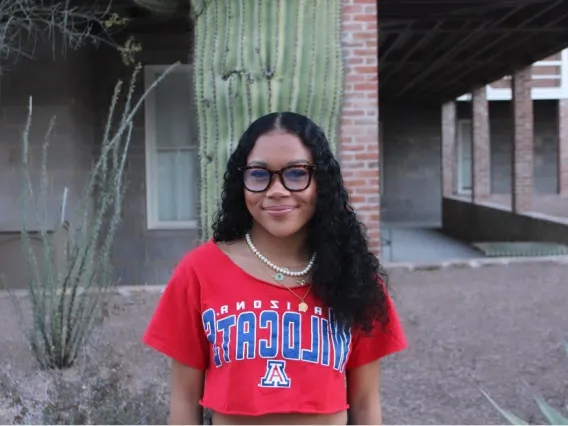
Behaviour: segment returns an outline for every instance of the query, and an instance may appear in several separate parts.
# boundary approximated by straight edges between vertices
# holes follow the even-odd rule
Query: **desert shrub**
[[[26,334],[34,357],[42,368],[67,368],[73,365],[81,348],[86,344],[95,326],[102,321],[105,297],[113,284],[110,257],[114,236],[120,222],[122,201],[127,185],[125,178],[125,167],[133,126],[133,118],[148,94],[174,66],[168,68],[134,104],[132,98],[137,76],[142,66],[138,64],[134,69],[130,84],[122,102],[123,110],[117,120],[115,114],[123,84],[120,80],[116,86],[109,111],[105,132],[96,158],[84,185],[82,196],[72,218],[67,221],[64,201],[60,217],[61,223],[49,225],[47,221],[48,182],[47,161],[50,135],[55,125],[53,121],[46,135],[42,151],[39,195],[35,193],[32,183],[29,156],[29,134],[32,123],[32,101],[30,97],[28,118],[22,138],[23,178],[22,209],[22,227],[21,234],[28,275],[27,295],[31,305],[28,316],[16,296],[12,297],[23,324],[29,324]],[[34,216],[31,220],[40,226],[39,237],[42,248],[41,263],[37,258],[31,244],[30,232],[27,228],[30,211]],[[56,230],[52,233],[47,230],[51,227]]]
[[[42,385],[46,389],[35,396],[23,388],[24,380],[18,380],[5,370],[0,371],[0,400],[6,401],[12,413],[11,424],[51,424],[55,425],[72,424],[82,425],[103,424],[115,425],[126,424],[167,424],[168,412],[168,395],[167,382],[142,382],[132,375],[123,357],[114,353],[111,348],[106,348],[104,356],[98,356],[97,360],[87,356],[78,367],[65,371],[57,370],[41,371]]]
[[[534,395],[534,397],[542,414],[550,425],[568,425],[568,417],[564,416],[560,411],[553,407],[540,395]],[[528,425],[528,422],[524,420],[515,414],[508,410],[504,409],[493,399],[490,396],[485,390],[480,390],[489,401],[511,425]],[[564,344],[567,353],[568,355],[568,342]],[[568,403],[566,408],[568,411]]]

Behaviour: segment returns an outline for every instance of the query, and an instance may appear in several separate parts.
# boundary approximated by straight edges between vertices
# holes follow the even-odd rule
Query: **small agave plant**
[[[559,411],[546,402],[543,397],[539,395],[535,395],[534,397],[544,417],[545,417],[549,425],[568,425],[568,417],[566,417]],[[511,425],[529,425],[526,421],[509,411],[502,408],[483,390],[480,390],[491,403],[507,420]],[[568,354],[568,342],[565,342],[565,348]],[[568,411],[568,404],[566,407]]]

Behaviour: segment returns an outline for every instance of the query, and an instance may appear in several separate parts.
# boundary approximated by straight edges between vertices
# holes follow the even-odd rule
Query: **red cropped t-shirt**
[[[143,338],[144,343],[164,354],[194,368],[207,371],[201,405],[223,414],[252,416],[274,413],[302,413],[325,414],[340,412],[348,408],[344,372],[406,348],[407,343],[397,314],[391,302],[389,327],[385,331],[378,325],[369,336],[338,327],[332,310],[327,308],[310,292],[305,300],[309,307],[308,312],[298,312],[299,299],[288,290],[255,278],[236,265],[212,240],[188,253],[177,266],[164,292]],[[308,288],[293,288],[296,294],[303,296]]]

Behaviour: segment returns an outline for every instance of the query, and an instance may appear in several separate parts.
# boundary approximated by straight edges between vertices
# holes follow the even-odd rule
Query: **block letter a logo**
[[[268,360],[267,363],[266,374],[262,377],[258,386],[262,387],[283,388],[289,388],[291,384],[291,381],[286,374],[285,369],[285,361],[277,360]]]

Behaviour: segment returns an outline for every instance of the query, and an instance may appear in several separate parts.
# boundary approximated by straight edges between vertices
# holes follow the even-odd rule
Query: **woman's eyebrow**
[[[309,164],[310,162],[306,159],[299,159],[297,160],[293,160],[286,163],[286,166],[294,165],[298,165]],[[254,160],[248,163],[249,166],[255,166],[266,167],[268,166],[266,162],[258,161]]]

